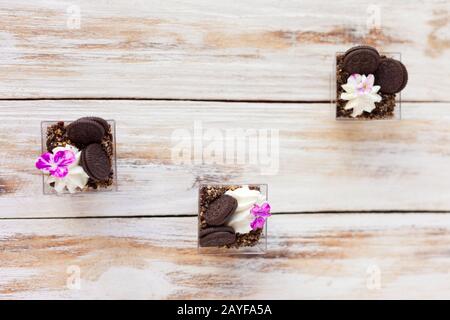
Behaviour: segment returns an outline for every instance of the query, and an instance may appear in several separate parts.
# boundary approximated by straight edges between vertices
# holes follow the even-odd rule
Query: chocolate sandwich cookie
[[[98,117],[90,116],[92,117],[84,117],[77,120],[89,120],[94,121],[101,125],[105,129],[105,133],[108,133],[109,131],[110,126],[106,120],[102,118]]]
[[[404,89],[407,83],[408,79],[408,73],[406,68],[400,61],[390,58],[383,58],[375,74],[375,84],[380,86],[380,92],[391,94],[397,93]]]
[[[236,199],[228,195],[223,195],[211,203],[205,213],[204,218],[206,223],[211,226],[219,226],[223,224],[231,214],[233,214],[236,209],[238,204]]]
[[[105,128],[100,124],[96,121],[91,120],[87,119],[80,119],[73,122],[67,126],[67,135],[69,139],[73,142],[77,144],[83,145],[87,145],[93,143],[97,143],[101,142],[105,134]]]
[[[228,232],[233,233],[235,232],[233,228],[228,226],[222,226],[218,227],[210,227],[203,229],[200,230],[199,235],[200,238],[207,235],[211,233],[218,232]]]
[[[200,237],[199,242],[200,246],[203,247],[218,247],[233,244],[236,240],[236,235],[234,232],[218,231],[216,232],[212,232]]]
[[[370,46],[363,46],[351,47],[344,55],[343,65],[343,69],[347,72],[351,74],[355,73],[364,75],[373,74],[377,69],[381,59],[379,54],[377,50]]]
[[[109,157],[100,144],[90,144],[83,150],[81,154],[80,163],[84,170],[89,176],[91,178],[96,181],[104,181],[108,179],[111,172],[111,163]]]

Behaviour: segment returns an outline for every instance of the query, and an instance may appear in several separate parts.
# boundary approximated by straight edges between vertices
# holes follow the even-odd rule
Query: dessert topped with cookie
[[[363,119],[389,119],[395,117],[396,101],[396,95],[400,93],[406,86],[408,79],[408,73],[406,68],[401,61],[395,59],[387,54],[380,54],[374,47],[363,45],[351,48],[342,54],[338,54],[336,58],[336,89],[337,93],[336,106],[336,118]]]
[[[250,247],[257,246],[264,234],[266,219],[271,216],[270,209],[270,205],[266,202],[267,198],[265,191],[260,185],[205,185],[200,187],[199,200],[199,247],[233,248]]]
[[[72,122],[46,122],[42,123],[43,135],[43,154],[36,160],[35,167],[44,173],[44,182],[46,186],[57,193],[73,193],[83,191],[108,189],[115,182],[114,161],[114,129],[111,122],[98,117],[84,117]]]

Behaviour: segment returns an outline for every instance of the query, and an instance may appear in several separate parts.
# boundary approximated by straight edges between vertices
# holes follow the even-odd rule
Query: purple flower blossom
[[[69,166],[76,161],[75,155],[72,151],[68,150],[62,150],[53,154],[49,152],[42,154],[37,160],[35,164],[36,168],[40,170],[48,173],[54,177],[58,178],[62,178],[66,177],[69,172]]]
[[[257,217],[258,216],[266,218],[267,217],[271,216],[270,210],[271,208],[270,206],[267,202],[259,206],[256,203],[251,210],[251,213],[255,216]]]
[[[255,203],[252,209],[251,208],[251,212],[255,217],[255,218],[251,223],[250,225],[253,230],[259,229],[264,227],[265,222],[267,218],[271,216],[270,209],[271,211],[271,209],[270,205],[266,202],[260,206],[256,204]]]

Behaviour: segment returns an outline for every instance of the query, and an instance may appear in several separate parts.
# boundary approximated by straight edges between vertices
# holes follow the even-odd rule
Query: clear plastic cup
[[[47,195],[73,195],[81,193],[109,192],[113,191],[117,191],[117,175],[116,152],[116,124],[114,120],[106,120],[111,128],[113,151],[111,162],[113,173],[113,182],[111,185],[103,187],[99,187],[96,189],[91,187],[87,187],[82,190],[78,190],[74,193],[70,193],[67,189],[60,193],[56,192],[46,181],[48,175],[43,172],[42,177],[43,193]],[[47,128],[62,121],[41,121],[41,147],[42,153],[48,152],[47,147]],[[65,125],[69,125],[72,121],[63,121]]]
[[[250,246],[232,247],[202,247],[200,244],[200,238],[199,234],[202,226],[201,215],[201,211],[203,203],[203,192],[204,188],[210,187],[223,189],[234,188],[243,186],[247,186],[258,189],[261,193],[264,199],[264,201],[268,201],[268,186],[265,184],[203,184],[199,186],[198,205],[198,232],[197,236],[198,240],[198,252],[202,254],[264,254],[267,250],[267,228],[268,220],[270,220],[270,217],[267,219],[265,224],[261,231],[258,241],[254,245]]]
[[[330,79],[330,89],[331,95],[330,99],[331,103],[331,114],[334,119],[340,121],[376,121],[397,120],[401,120],[401,92],[397,93],[395,99],[395,108],[392,117],[379,118],[349,117],[337,117],[337,111],[338,107],[337,103],[339,99],[338,95],[337,86],[337,79],[336,75],[337,69],[337,61],[338,57],[345,54],[344,52],[336,52],[333,63],[333,68]],[[401,53],[385,52],[380,52],[380,55],[395,59],[401,61]]]

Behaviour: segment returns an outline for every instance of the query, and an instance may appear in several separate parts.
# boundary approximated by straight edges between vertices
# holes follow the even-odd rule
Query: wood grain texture
[[[450,143],[450,103],[403,103],[403,121],[345,123],[334,121],[330,116],[330,106],[326,104],[268,104],[120,101],[31,101],[26,102],[0,102],[0,217],[9,217],[126,215],[195,214],[197,210],[197,192],[199,183],[268,183],[269,197],[275,212],[285,212],[338,210],[450,210],[450,199],[447,191],[450,187]],[[92,114],[117,120],[117,143],[119,191],[71,196],[42,195],[41,173],[34,168],[34,161],[40,153],[40,120],[70,120]],[[207,129],[216,129],[221,134],[216,141],[225,154],[232,149],[225,142],[227,128],[259,129],[264,128],[279,130],[279,149],[272,152],[272,160],[280,169],[273,174],[264,175],[260,164],[214,163],[217,158],[208,150],[212,142],[206,138]],[[179,142],[171,138],[175,130],[186,130],[185,136],[194,138],[193,133],[195,124],[203,126],[202,134],[196,141],[203,141],[203,162],[197,154],[191,157],[197,161],[180,164],[172,160],[172,150]]]
[[[196,218],[86,219],[0,221],[0,298],[92,298],[155,299],[194,298],[239,299],[244,298],[267,299],[320,298],[324,299],[373,298],[450,298],[450,216],[443,214],[372,214],[289,215],[272,216],[269,227],[269,250],[265,256],[225,256],[198,255],[196,247]],[[67,281],[78,266],[81,278],[80,283],[80,289],[67,288]]]
[[[21,298],[113,298],[136,299],[214,298],[218,299],[341,298],[450,298],[450,215],[433,213],[415,214],[396,214],[391,211],[450,211],[450,97],[448,78],[450,71],[450,4],[445,0],[411,2],[380,0],[367,6],[353,0],[334,2],[323,0],[286,1],[282,0],[209,1],[205,0],[100,1],[0,0],[0,127],[0,299]],[[119,191],[58,197],[43,195],[41,175],[32,165],[40,152],[40,121],[45,120],[72,120],[89,114],[117,120]],[[386,210],[389,214],[307,214],[273,215],[269,225],[269,252],[263,256],[207,256],[196,253],[196,217],[174,217],[196,213],[197,188],[200,183],[268,183],[270,202],[275,212],[367,211]],[[329,104],[320,103],[330,99],[330,82],[334,54],[360,42],[377,46],[381,51],[400,52],[410,74],[409,84],[403,93],[403,121],[395,122],[344,123],[333,121]],[[225,131],[229,129],[273,129],[279,131],[279,145],[272,154],[278,169],[268,175],[261,171],[261,164],[219,162],[211,152],[213,136],[225,155],[231,151]],[[196,161],[180,164],[171,156],[176,144],[172,137],[176,132],[203,144],[203,161],[194,147]],[[166,101],[142,101],[138,99],[246,100],[258,103]],[[66,284],[79,267],[81,274],[80,289],[69,289]],[[195,138],[192,131],[200,125],[209,135]],[[20,219],[28,217],[80,217],[84,219]],[[13,98],[26,99],[47,98],[51,101],[7,101]],[[85,219],[89,216],[129,216],[125,218]],[[304,103],[259,103],[266,100]],[[59,101],[53,98],[88,98]],[[380,28],[370,24],[379,18]],[[109,101],[98,98],[130,98]]]
[[[88,0],[64,2],[49,0],[30,1],[17,0],[13,1],[0,1],[0,98],[73,97],[99,97],[278,100],[301,101],[323,101],[330,98],[329,82],[334,54],[356,44],[364,43],[374,45],[384,51],[401,52],[410,74],[410,81],[402,96],[407,101],[450,101],[447,78],[450,73],[450,8],[447,0],[434,0],[415,2],[380,0],[374,5],[362,5],[359,1],[349,0],[334,2],[323,0],[294,1],[266,0],[229,1],[223,2],[200,0],[179,2],[175,0],[131,1]],[[379,28],[373,26],[372,21],[380,21]]]

